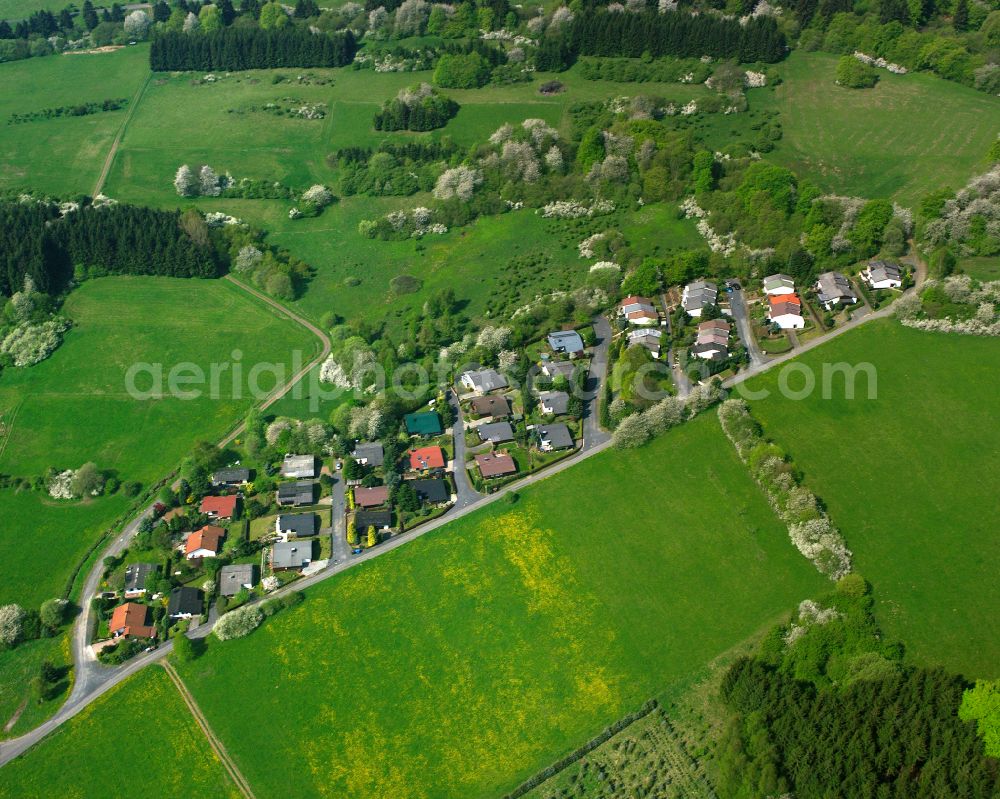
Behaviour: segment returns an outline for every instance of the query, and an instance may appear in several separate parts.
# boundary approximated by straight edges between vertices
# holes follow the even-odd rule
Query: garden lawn
[[[784,82],[774,89],[753,90],[748,95],[752,107],[779,109],[784,136],[769,157],[816,181],[823,189],[840,194],[893,198],[911,207],[926,193],[946,187],[959,189],[984,164],[986,153],[1000,130],[1000,104],[990,95],[925,74],[896,75],[878,69],[879,81],[872,90],[856,90],[835,86],[837,56],[815,53],[793,52],[779,68]]]
[[[854,553],[856,569],[874,584],[878,616],[889,638],[903,641],[912,659],[919,664],[939,664],[970,677],[1000,677],[1000,581],[996,578],[1000,556],[1000,534],[994,516],[996,495],[1000,492],[1000,401],[993,376],[1000,367],[1000,340],[914,331],[887,320],[865,325],[804,356],[800,361],[817,369],[823,362],[872,363],[878,368],[878,400],[838,398],[792,401],[776,396],[754,403],[754,411],[768,434],[791,454],[810,487],[823,499]],[[773,390],[777,376],[768,373],[752,385]],[[857,397],[867,397],[862,377]]]
[[[231,362],[234,350],[241,351],[245,376],[258,361],[284,364],[291,375],[291,351],[301,349],[303,362],[314,355],[318,344],[312,336],[228,282],[136,277],[114,277],[88,281],[70,294],[63,311],[74,323],[62,346],[48,360],[28,369],[6,369],[0,377],[0,415],[10,431],[0,445],[0,473],[31,477],[44,474],[48,467],[75,468],[91,460],[123,481],[137,480],[146,486],[167,475],[197,440],[218,440],[243,416],[253,400],[244,386],[236,397],[227,371],[217,398],[136,400],[126,392],[126,371],[136,362],[163,364],[165,374],[177,363],[190,362],[208,371],[212,362]],[[14,601],[30,606],[60,594],[72,568],[128,502],[121,494],[82,502],[54,501],[39,493],[1,491],[0,516],[6,522],[0,530],[0,603]],[[261,387],[269,391],[274,380],[262,376]]]
[[[0,190],[26,190],[66,197],[92,192],[112,143],[127,113],[127,108],[77,117],[65,117],[8,125],[10,115],[109,99],[127,98],[130,102],[148,74],[148,47],[136,46],[109,53],[58,55],[0,64],[0,145]]]
[[[22,756],[0,769],[0,797],[49,799],[56,796],[71,799],[102,796],[111,797],[131,795],[184,799],[192,796],[237,799],[241,795],[228,776],[167,675],[159,667],[148,667],[94,702]]]
[[[213,639],[206,655],[183,669],[185,681],[259,797],[306,796],[478,797],[499,795],[602,729],[605,725],[690,677],[712,659],[829,584],[797,552],[723,436],[714,415],[709,414],[638,451],[603,453],[522,492],[516,505],[499,502],[307,591],[305,603],[276,617],[247,638],[223,643]],[[298,767],[276,771],[272,763],[292,760]],[[276,718],[283,719],[283,735],[273,735]]]

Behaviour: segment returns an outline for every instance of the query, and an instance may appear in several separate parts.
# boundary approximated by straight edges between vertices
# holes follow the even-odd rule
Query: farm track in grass
[[[152,77],[150,72],[146,79],[137,90],[129,105],[119,130],[105,159],[102,169],[92,193],[94,197],[100,195],[128,124],[133,116]]]

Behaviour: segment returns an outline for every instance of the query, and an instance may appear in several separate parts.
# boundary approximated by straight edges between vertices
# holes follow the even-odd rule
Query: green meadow
[[[751,106],[779,110],[784,136],[768,158],[785,164],[803,177],[808,176],[829,192],[867,197],[891,197],[913,207],[923,195],[943,187],[960,188],[985,161],[986,153],[1000,131],[1000,105],[990,95],[924,74],[897,75],[878,69],[879,81],[872,90],[852,90],[835,85],[837,56],[814,53],[793,52],[779,68],[784,82],[774,89],[750,91]]]
[[[829,584],[797,553],[710,413],[639,451],[602,453],[523,491],[516,505],[493,505],[307,591],[305,603],[274,618],[247,638],[224,643],[213,640],[206,655],[184,668],[184,677],[212,725],[260,796],[403,797],[474,797],[499,795],[654,695],[668,693],[717,656]],[[272,764],[295,760],[296,768],[276,770]],[[274,735],[274,720],[281,718],[283,733]]]
[[[136,480],[148,485],[170,472],[197,439],[219,439],[253,402],[247,390],[234,397],[231,381],[219,380],[219,398],[135,400],[126,390],[126,374],[134,363],[162,364],[165,376],[176,363],[191,362],[208,373],[212,362],[231,362],[237,349],[247,370],[257,361],[289,364],[292,350],[302,350],[303,361],[313,356],[318,345],[309,334],[228,282],[131,277],[89,280],[69,295],[63,311],[75,324],[51,358],[29,369],[6,369],[0,380],[0,415],[9,431],[0,445],[0,473],[29,477],[43,474],[48,467],[75,468],[90,460],[124,480]],[[17,601],[30,606],[60,593],[73,565],[128,503],[122,495],[75,502],[50,500],[39,492],[0,492],[0,512],[7,523],[0,532],[0,602]],[[151,377],[136,380],[139,389],[151,387]],[[261,387],[269,390],[274,381],[262,376]]]
[[[237,799],[241,796],[167,675],[160,667],[147,668],[105,694],[33,748],[4,767],[0,788],[0,797],[49,799],[56,796],[72,799],[133,795],[183,799],[194,796]]]
[[[796,402],[775,395],[753,406],[767,433],[790,452],[810,487],[824,500],[854,553],[856,569],[874,584],[878,618],[890,638],[904,642],[912,659],[920,664],[938,664],[972,677],[1000,677],[1000,583],[996,575],[1000,557],[1000,533],[993,517],[993,499],[1000,490],[1000,428],[996,425],[1000,404],[992,374],[1000,367],[1000,342],[994,339],[914,331],[890,321],[878,321],[846,334],[799,360],[817,371],[825,363],[873,363],[877,369],[877,399],[869,401],[862,377],[854,400],[845,399],[842,388],[828,400],[816,396]],[[752,384],[774,391],[778,377],[772,372]]]
[[[127,98],[130,102],[148,74],[148,47],[137,46],[110,53],[59,55],[0,64],[0,130],[0,190],[26,190],[66,197],[92,192],[112,143],[127,113],[127,109],[76,117],[64,117],[8,125],[10,115],[109,99]]]

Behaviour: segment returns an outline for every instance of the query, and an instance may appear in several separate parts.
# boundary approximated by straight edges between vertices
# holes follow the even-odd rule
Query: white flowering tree
[[[445,171],[437,179],[433,193],[436,198],[444,200],[455,198],[467,202],[471,200],[476,187],[483,182],[481,171],[462,165]]]
[[[123,24],[124,31],[126,35],[134,39],[144,39],[149,29],[151,20],[144,10],[137,10],[128,14],[125,18]]]
[[[0,644],[7,646],[14,646],[22,637],[25,612],[19,605],[13,604],[0,606]]]
[[[203,165],[200,169],[198,183],[200,193],[204,196],[218,196],[221,192],[221,180],[213,168],[207,165]]]
[[[261,250],[253,245],[245,245],[240,250],[235,260],[234,266],[237,272],[249,272],[259,266],[263,259],[263,254]]]
[[[224,641],[244,637],[254,631],[262,623],[264,616],[260,609],[255,605],[249,605],[237,609],[222,616],[214,625],[213,632],[219,640]]]
[[[192,169],[187,164],[183,164],[178,169],[175,175],[174,184],[175,189],[180,196],[190,197],[196,195],[198,190],[199,182]]]
[[[623,418],[613,433],[612,441],[614,446],[619,449],[637,448],[646,443],[652,435],[648,419],[644,414],[634,414]]]
[[[189,12],[185,18],[182,28],[184,33],[190,33],[200,30],[201,24],[199,17],[193,13]]]
[[[333,200],[333,194],[328,188],[320,184],[315,184],[304,192],[301,199],[304,203],[308,203],[317,208],[322,208],[330,204]]]
[[[405,0],[396,11],[394,26],[394,32],[397,37],[417,36],[422,35],[426,27],[430,11],[430,5],[424,0]]]

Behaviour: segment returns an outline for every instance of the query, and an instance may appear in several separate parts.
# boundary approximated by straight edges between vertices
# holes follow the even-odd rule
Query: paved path
[[[340,563],[331,563],[327,569],[296,581],[268,596],[272,597],[307,588],[344,571],[406,544],[442,526],[488,506],[507,495],[549,478],[611,447],[611,439],[609,435],[604,441],[586,441],[576,454],[556,463],[542,471],[507,485],[493,493],[470,502],[463,507],[455,507],[443,516],[409,531],[401,533],[379,545]],[[88,662],[77,649],[74,640],[74,658],[77,669],[77,680],[70,698],[52,718],[34,730],[18,738],[0,744],[0,766],[22,753],[81,710],[92,701],[148,664],[159,661],[172,650],[172,642],[168,641],[152,652],[145,653],[116,668],[101,667],[100,679],[89,681],[80,676],[88,670],[80,667]],[[893,309],[891,305],[883,309],[851,320],[841,327],[810,341],[797,350],[772,359],[762,364],[753,364],[742,372],[724,381],[723,387],[730,388],[784,363],[870,320],[889,316]],[[190,634],[192,638],[207,637],[214,623],[214,608],[208,621]],[[92,596],[103,565],[97,563],[86,586],[94,585],[84,597]],[[926,274],[926,266],[918,270],[916,287],[910,291],[919,290]],[[318,358],[325,358],[329,348],[329,339],[320,332],[324,340],[324,351]],[[78,619],[76,633],[83,627],[85,643],[86,628],[80,623],[87,613]],[[138,520],[125,529],[137,528]],[[287,385],[282,391],[282,396],[291,387]],[[299,318],[288,312],[291,319]],[[302,320],[308,328],[316,329]],[[89,600],[84,606],[89,609]]]
[[[151,71],[136,92],[129,105],[126,114],[103,164],[101,172],[96,183],[92,196],[97,196],[101,193],[122,140],[126,129],[152,77]]]
[[[749,318],[745,297],[741,289],[733,289],[729,291],[731,315],[736,324],[738,332],[748,353],[752,365],[761,366],[767,362],[767,358],[763,353],[753,333]]]
[[[610,433],[600,426],[600,403],[603,397],[603,388],[607,375],[609,346],[613,335],[609,321],[603,315],[594,318],[596,342],[592,350],[592,357],[585,387],[583,425],[584,449],[610,441]]]
[[[248,782],[238,768],[225,747],[214,733],[193,697],[171,664],[167,660],[162,660],[161,664],[177,688],[189,710],[225,769],[237,787],[246,799],[256,799]]]
[[[453,514],[453,510],[463,508],[473,504],[483,497],[474,487],[469,476],[465,463],[466,456],[465,425],[459,398],[454,391],[449,389],[447,393],[447,401],[451,407],[454,414],[455,420],[452,430],[454,450],[453,465],[453,472],[456,488],[456,504],[444,515],[450,518]]]

